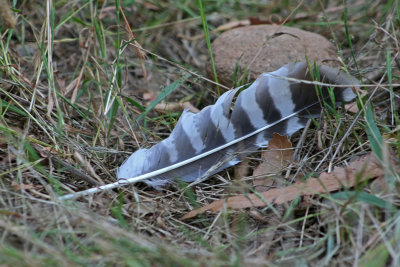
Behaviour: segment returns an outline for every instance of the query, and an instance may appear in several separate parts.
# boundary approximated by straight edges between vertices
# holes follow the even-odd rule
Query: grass
[[[392,152],[400,154],[400,135],[398,127],[399,84],[398,45],[399,12],[398,1],[316,2],[311,5],[292,1],[273,1],[266,4],[255,1],[104,1],[18,1],[13,9],[18,23],[13,30],[1,25],[0,56],[0,261],[4,266],[73,266],[77,265],[166,266],[319,265],[400,266],[399,172],[396,166],[390,165],[388,157]],[[167,137],[173,128],[182,110],[159,110],[156,104],[189,102],[200,109],[215,102],[220,92],[205,77],[205,67],[212,52],[210,42],[220,34],[212,30],[228,21],[273,15],[290,25],[322,34],[334,43],[346,69],[365,83],[366,95],[359,98],[360,115],[326,109],[322,121],[315,120],[304,135],[306,141],[302,143],[301,132],[290,139],[295,147],[299,144],[293,167],[288,173],[290,178],[310,177],[338,166],[342,167],[372,150],[382,161],[385,177],[341,192],[294,201],[285,205],[238,211],[223,211],[217,214],[208,214],[183,222],[178,219],[192,209],[233,193],[237,184],[231,178],[233,169],[220,173],[190,189],[180,186],[171,186],[164,192],[158,192],[140,184],[68,202],[57,202],[57,196],[115,181],[115,170],[131,152],[141,147],[147,147]],[[234,79],[243,75],[235,72]]]

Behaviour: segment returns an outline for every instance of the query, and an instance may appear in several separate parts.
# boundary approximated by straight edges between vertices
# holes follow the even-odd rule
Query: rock
[[[273,71],[290,62],[305,61],[306,56],[311,63],[315,61],[319,63],[321,62],[334,64],[336,59],[335,47],[324,37],[318,34],[290,27],[270,25],[256,25],[237,28],[224,33],[214,40],[212,46],[215,64],[219,82],[224,85],[231,87],[233,83],[232,79],[236,64],[238,68],[238,80],[246,68],[249,64],[247,75],[250,81],[256,79],[261,73]],[[207,64],[207,76],[214,80],[214,77],[211,64]]]

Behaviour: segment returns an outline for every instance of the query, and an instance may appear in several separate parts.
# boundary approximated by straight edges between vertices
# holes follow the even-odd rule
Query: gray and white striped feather
[[[316,117],[320,115],[322,99],[330,103],[327,86],[321,86],[322,97],[318,92],[314,84],[295,80],[312,81],[312,77],[305,62],[289,63],[276,71],[262,74],[251,86],[246,89],[237,88],[228,91],[221,95],[215,104],[206,107],[199,112],[195,114],[187,110],[184,111],[169,137],[148,149],[142,148],[131,155],[121,166],[116,173],[120,182],[133,177],[142,176],[145,183],[160,190],[164,185],[179,179],[186,182],[192,182],[198,179],[210,176],[238,163],[245,157],[254,152],[260,147],[266,147],[274,132],[289,136],[304,127],[310,115]],[[322,65],[318,69],[321,82],[326,84],[341,85],[349,85],[349,87],[337,87],[333,89],[336,105],[354,99],[355,95],[351,88],[360,85],[356,79],[337,69]],[[156,171],[156,176],[148,178],[144,174]],[[172,169],[167,168],[172,165]]]

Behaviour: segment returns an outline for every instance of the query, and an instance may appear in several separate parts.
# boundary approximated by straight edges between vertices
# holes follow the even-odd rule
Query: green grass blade
[[[105,42],[103,36],[104,36],[103,32],[103,28],[101,24],[101,21],[99,21],[97,15],[94,19],[94,25],[97,38],[98,42],[100,46],[101,56],[104,61],[106,60],[106,49]]]
[[[364,192],[346,191],[342,191],[344,192],[340,192],[332,194],[333,199],[338,199],[347,200],[352,199],[368,204],[373,205],[380,208],[393,210],[393,211],[397,210],[397,208],[388,202],[381,198],[375,196],[371,194]]]
[[[375,247],[375,248],[371,249],[365,253],[365,255],[361,258],[359,266],[366,267],[387,266],[386,264],[388,260],[389,256],[389,252],[386,244],[382,243]]]
[[[136,107],[141,111],[143,112],[147,109],[145,108],[139,103],[133,99],[127,96],[123,96],[130,104]]]
[[[111,112],[108,113],[109,119],[108,129],[107,136],[109,136],[113,127],[118,111],[119,107],[119,105],[118,101],[114,101],[112,108],[111,107]]]
[[[344,4],[345,8],[344,7],[343,20],[345,29],[345,33],[348,44],[351,52],[352,58],[355,64],[357,69],[358,69],[358,67],[355,53],[354,51],[352,42],[351,37],[349,32],[348,23],[348,17],[347,15],[348,11],[346,5],[347,4]]]
[[[5,111],[9,110],[20,115],[27,118],[28,114],[14,105],[6,102],[4,100],[0,99],[0,109],[2,114],[3,112],[3,108],[7,109]]]
[[[200,12],[203,28],[204,33],[206,41],[209,54],[213,72],[215,82],[218,83],[218,79],[214,61],[211,45],[209,35],[208,25],[206,19],[204,9],[202,4],[202,0],[198,0],[198,5]],[[217,86],[217,92],[219,96],[220,94],[220,89],[218,85]]]
[[[375,124],[373,115],[371,107],[369,106],[366,111],[366,121],[367,125],[366,130],[370,144],[372,150],[378,158],[378,159],[382,160],[382,149],[383,139],[381,134],[376,124]]]
[[[57,95],[63,100],[70,106],[78,112],[82,118],[87,119],[85,120],[89,120],[88,116],[85,114],[74,104],[60,93],[58,92],[57,91]]]
[[[152,109],[169,95],[173,92],[186,80],[191,76],[190,74],[186,74],[185,76],[174,82],[162,90],[153,101],[149,104],[144,112],[138,117],[138,121],[142,120]]]
[[[61,27],[71,19],[78,13],[83,9],[90,4],[90,1],[88,1],[85,3],[80,7],[76,10],[68,13],[64,16],[55,28],[55,30],[57,30]]]

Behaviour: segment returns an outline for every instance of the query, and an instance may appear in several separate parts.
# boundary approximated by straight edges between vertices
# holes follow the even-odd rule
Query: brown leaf
[[[245,177],[248,176],[250,166],[249,165],[249,159],[246,158],[234,167],[234,173],[233,180],[237,181],[241,180]]]
[[[269,175],[279,175],[285,168],[289,166],[293,153],[292,145],[287,136],[283,136],[277,133],[274,133],[272,138],[269,143],[268,149],[262,153],[262,161],[258,167],[254,170],[253,175],[257,178],[253,180],[253,186],[256,187],[256,191],[260,192],[265,191],[265,187],[272,186],[273,180],[268,178]]]
[[[200,110],[194,106],[194,105],[187,101],[185,102],[183,102],[182,105],[184,109],[189,109],[191,112],[196,113],[200,112]]]
[[[221,25],[214,30],[214,32],[224,31],[239,27],[246,26],[250,25],[250,20],[245,19],[247,20],[233,21],[229,22],[222,25]]]
[[[281,24],[284,20],[283,18],[278,15],[273,15],[275,16],[269,16],[267,19],[263,18],[254,17],[250,17],[250,21],[251,25],[255,25],[272,24]]]
[[[194,113],[198,113],[200,111],[189,102],[185,102],[181,103],[177,102],[170,102],[168,103],[160,103],[155,106],[154,109],[155,110],[159,112],[164,112],[166,113],[172,111],[182,111],[185,109],[189,109],[190,111]]]
[[[355,101],[344,105],[345,109],[346,110],[351,113],[358,113],[359,111],[359,109],[357,105],[357,101]],[[355,88],[352,90],[356,90],[362,99],[366,95],[367,93],[367,92],[363,90],[357,89],[359,88]]]
[[[142,4],[143,4],[144,7],[148,10],[155,11],[159,11],[160,9],[159,7],[151,3],[148,2],[150,1],[143,1],[140,0],[136,2]]]
[[[17,183],[14,181],[13,180],[12,184],[11,184],[15,191],[16,190],[22,190],[20,189],[26,190],[35,188],[34,184],[30,183],[29,184]]]
[[[285,188],[272,189],[264,193],[260,193],[261,198],[255,194],[241,195],[215,201],[210,204],[198,209],[192,211],[184,215],[181,220],[192,218],[207,211],[217,212],[224,206],[231,209],[241,209],[253,207],[263,207],[267,205],[266,202],[273,204],[281,204],[295,199],[299,196],[305,196],[336,191],[345,187],[352,187],[358,183],[366,180],[384,175],[384,170],[382,170],[378,161],[374,155],[370,153],[356,161],[352,162],[347,168],[335,168],[333,172],[329,173],[326,172],[321,174],[319,178],[311,178],[306,181],[293,184]]]

